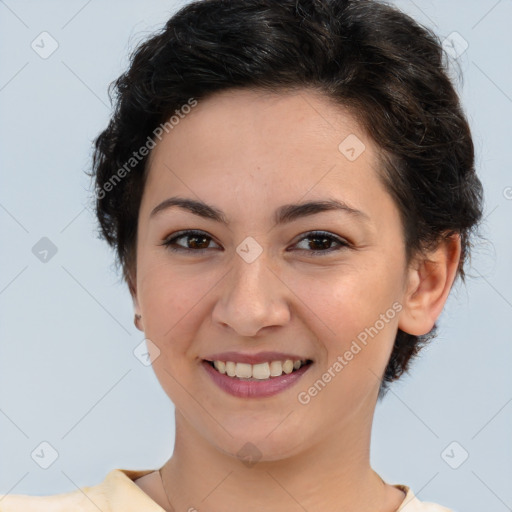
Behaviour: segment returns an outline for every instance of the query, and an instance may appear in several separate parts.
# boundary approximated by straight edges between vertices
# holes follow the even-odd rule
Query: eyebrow
[[[300,218],[309,216],[328,211],[339,211],[366,222],[370,221],[370,217],[365,213],[350,206],[344,202],[337,199],[328,198],[323,200],[319,200],[300,203],[283,205],[276,210],[274,214],[274,225],[280,225],[294,221]],[[179,197],[170,197],[154,207],[150,214],[150,219],[159,213],[172,207],[178,207],[203,218],[208,219],[227,225],[230,223],[224,213],[218,209],[201,201]]]

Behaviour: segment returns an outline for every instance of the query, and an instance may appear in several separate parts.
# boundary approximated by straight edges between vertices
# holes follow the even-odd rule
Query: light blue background
[[[0,5],[0,227],[0,493],[53,494],[99,483],[112,468],[155,469],[171,456],[173,440],[173,408],[150,367],[144,367],[132,353],[144,336],[134,328],[131,300],[113,267],[113,255],[104,242],[96,238],[96,222],[89,208],[89,178],[83,173],[90,165],[93,138],[106,126],[110,111],[106,87],[127,67],[129,53],[138,42],[163,25],[179,3],[158,1],[53,1],[1,0]],[[486,208],[482,233],[486,238],[475,249],[467,287],[457,285],[441,317],[439,338],[424,350],[411,375],[396,383],[376,411],[372,449],[373,466],[387,482],[409,484],[421,500],[437,502],[461,512],[512,511],[512,338],[508,321],[512,316],[512,200],[507,188],[512,186],[512,62],[511,0],[452,1],[436,0],[401,0],[396,4],[444,38],[456,30],[469,44],[468,50],[457,59],[464,78],[457,83],[475,136],[478,171],[485,186]],[[48,59],[42,59],[30,46],[42,31],[48,31],[60,46]],[[58,451],[58,459],[47,469],[40,468],[30,454],[45,440]],[[458,469],[451,469],[440,454],[455,440],[470,456]],[[31,248],[44,236],[57,246],[56,255],[44,264],[35,257]]]

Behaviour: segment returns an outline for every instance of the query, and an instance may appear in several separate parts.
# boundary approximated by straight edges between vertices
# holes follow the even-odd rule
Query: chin
[[[269,462],[282,460],[295,456],[306,448],[307,444],[305,441],[303,429],[293,424],[284,426],[286,415],[281,415],[278,421],[247,424],[226,425],[227,429],[231,436],[224,431],[222,438],[215,438],[210,440],[219,450],[244,462],[246,459],[256,462]]]
[[[299,440],[294,446],[291,439],[276,438],[275,440],[264,439],[260,438],[251,439],[247,437],[234,438],[226,445],[216,446],[224,453],[239,460],[240,462],[248,467],[263,463],[270,463],[288,459],[296,455],[304,448],[304,444]]]

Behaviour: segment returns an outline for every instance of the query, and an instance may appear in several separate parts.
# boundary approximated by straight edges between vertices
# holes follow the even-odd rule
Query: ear
[[[408,275],[406,285],[406,292],[403,298],[402,309],[398,323],[398,327],[404,332],[417,336],[429,333],[434,325],[444,306],[455,279],[460,259],[461,251],[460,235],[457,233],[444,238],[435,249],[425,254],[418,256],[408,270]]]
[[[142,315],[138,299],[137,293],[136,280],[129,274],[126,279],[131,297],[133,302],[135,318],[134,323],[137,329],[144,332],[141,315]],[[137,316],[139,317],[137,320]]]

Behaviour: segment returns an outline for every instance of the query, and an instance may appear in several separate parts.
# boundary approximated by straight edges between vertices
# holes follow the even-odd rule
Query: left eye
[[[179,232],[164,240],[162,244],[172,251],[180,251],[200,253],[208,249],[208,245],[213,239],[204,232],[195,230],[188,230]],[[312,250],[304,249],[299,250],[319,255],[350,247],[350,245],[347,241],[340,238],[327,232],[319,231],[307,233],[307,236],[302,237],[296,245],[298,245],[306,240],[311,240],[305,245]],[[182,239],[187,239],[186,246],[181,245],[176,242]],[[334,243],[339,246],[333,248],[330,247]],[[315,246],[321,249],[314,249]]]
[[[310,242],[306,245],[311,248],[316,245],[318,247],[324,247],[324,249],[318,250],[306,251],[313,254],[328,253],[339,250],[342,248],[347,248],[351,245],[347,241],[329,233],[320,231],[308,233],[305,237],[301,238],[299,242],[306,240],[310,240]],[[338,244],[338,247],[333,248],[327,247],[333,243]]]

